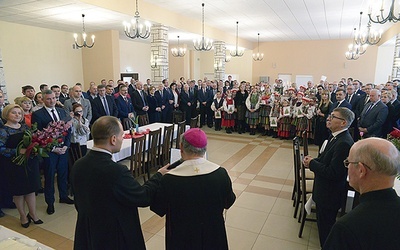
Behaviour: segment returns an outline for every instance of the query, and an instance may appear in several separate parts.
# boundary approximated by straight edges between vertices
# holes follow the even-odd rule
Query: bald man
[[[395,179],[400,169],[400,161],[399,152],[393,144],[386,140],[378,138],[369,138],[355,143],[350,150],[349,157],[344,161],[344,165],[348,168],[349,182],[352,187],[360,193],[360,204],[353,210],[336,222],[331,231],[325,243],[323,249],[350,249],[354,250],[359,249],[400,249],[400,239],[398,230],[400,226],[400,198],[393,188]]]

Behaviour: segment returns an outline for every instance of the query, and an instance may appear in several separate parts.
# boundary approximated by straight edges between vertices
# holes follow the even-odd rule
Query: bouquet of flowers
[[[394,127],[392,132],[388,134],[387,139],[394,144],[395,147],[399,150],[400,150],[400,130],[396,128],[395,129]],[[396,177],[400,180],[400,174]]]
[[[62,145],[64,141],[63,137],[66,136],[71,125],[69,122],[61,121],[51,122],[47,127],[42,130],[37,130],[37,124],[33,124],[31,129],[24,132],[23,138],[16,148],[17,151],[16,156],[13,160],[14,163],[20,166],[22,165],[26,166],[28,160],[31,156],[35,156],[39,155],[42,157],[49,157],[48,153],[52,151],[53,148]],[[24,153],[20,153],[21,149],[26,149]]]

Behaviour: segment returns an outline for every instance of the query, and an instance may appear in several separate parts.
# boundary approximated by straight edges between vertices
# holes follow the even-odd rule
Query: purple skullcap
[[[207,137],[204,131],[198,128],[193,128],[188,130],[184,133],[184,137],[187,142],[191,145],[197,148],[205,148],[207,145]]]

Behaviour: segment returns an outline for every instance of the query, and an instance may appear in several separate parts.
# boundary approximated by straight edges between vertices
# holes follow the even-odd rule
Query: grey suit
[[[83,117],[87,119],[89,121],[91,121],[92,117],[92,109],[90,101],[87,99],[82,98],[81,97],[80,102],[83,107]],[[65,100],[64,105],[64,109],[65,109],[67,113],[72,112],[72,106],[76,101],[72,98]]]
[[[364,128],[366,128],[368,132],[363,136],[366,137],[381,137],[383,136],[382,131],[382,127],[388,115],[388,107],[383,103],[379,100],[375,105],[372,102],[367,104],[364,108],[360,116],[359,127]],[[374,105],[371,109],[369,108],[373,105]]]

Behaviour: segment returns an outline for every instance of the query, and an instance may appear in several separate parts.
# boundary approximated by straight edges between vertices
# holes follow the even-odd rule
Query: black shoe
[[[29,213],[28,212],[27,217],[30,223],[32,220],[34,224],[43,224],[43,221],[39,219],[36,221],[34,221],[32,217],[31,217]]]
[[[28,222],[24,224],[21,223],[21,226],[24,228],[28,228],[30,224],[30,220],[28,218]]]
[[[53,203],[52,205],[48,205],[47,209],[46,210],[47,214],[52,215],[50,214],[54,214],[55,211]]]
[[[5,214],[0,208],[0,218],[5,216]]]
[[[63,198],[58,201],[61,203],[70,204],[74,204],[74,200],[73,200],[68,197],[64,198]]]

